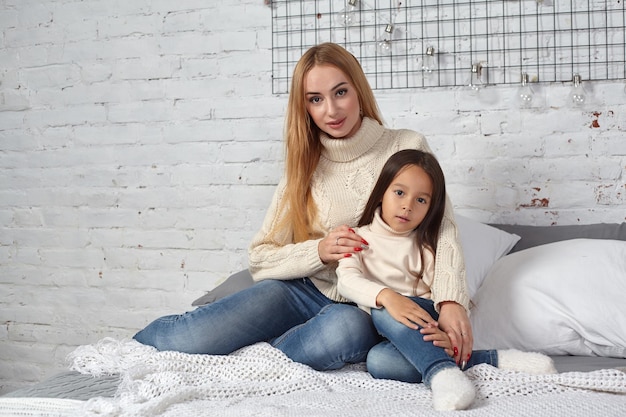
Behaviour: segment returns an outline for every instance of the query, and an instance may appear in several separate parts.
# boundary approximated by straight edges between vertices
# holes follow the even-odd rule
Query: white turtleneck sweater
[[[312,180],[312,194],[318,209],[317,228],[325,236],[334,228],[343,224],[354,227],[362,215],[367,200],[384,164],[393,153],[403,149],[416,149],[431,152],[423,135],[410,130],[394,130],[386,128],[373,119],[365,118],[360,128],[352,138],[334,139],[322,133],[319,137],[324,149]],[[274,237],[279,243],[269,238],[270,227],[280,221],[284,214],[277,210],[285,192],[286,178],[282,178],[277,187],[261,228],[254,237],[249,248],[249,269],[254,280],[273,279],[282,280],[309,277],[319,290],[331,300],[342,302],[349,301],[337,291],[336,263],[324,264],[319,257],[318,246],[321,238],[293,244],[291,229]],[[450,202],[447,201],[445,214],[441,229],[435,264],[435,279],[431,291],[436,306],[442,301],[453,301],[469,308],[469,299],[465,277],[464,259]]]
[[[425,266],[423,276],[415,286],[421,266],[421,259],[415,239],[415,231],[399,232],[393,230],[380,218],[380,209],[377,209],[372,224],[354,230],[369,243],[369,248],[340,260],[336,271],[338,278],[338,290],[340,294],[356,303],[367,312],[372,308],[378,308],[376,301],[378,295],[383,289],[388,288],[404,296],[416,296],[431,299],[430,287],[433,285],[434,261],[431,251],[424,251]]]

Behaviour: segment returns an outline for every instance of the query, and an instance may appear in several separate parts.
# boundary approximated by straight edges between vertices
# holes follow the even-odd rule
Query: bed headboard
[[[492,226],[510,233],[516,234],[521,237],[520,241],[515,245],[509,253],[520,251],[532,247],[540,245],[564,240],[580,238],[599,239],[609,239],[626,241],[626,222],[620,224],[616,223],[602,223],[582,225],[542,226],[519,225],[499,224],[490,224]]]

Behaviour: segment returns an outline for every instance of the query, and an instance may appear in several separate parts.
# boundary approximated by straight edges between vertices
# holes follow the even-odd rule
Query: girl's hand
[[[342,225],[334,229],[324,238],[318,243],[318,250],[319,256],[323,263],[325,264],[337,261],[344,257],[347,257],[368,247],[368,243],[351,228],[346,225]]]
[[[394,319],[412,329],[416,330],[420,327],[437,326],[437,322],[431,317],[429,313],[409,298],[399,294],[388,288],[384,288],[378,295],[376,299],[377,304],[386,308],[389,313]]]
[[[423,340],[426,341],[432,341],[435,346],[443,348],[448,355],[452,357],[454,356],[452,344],[447,334],[437,326],[428,326],[420,329],[420,333],[424,335]]]

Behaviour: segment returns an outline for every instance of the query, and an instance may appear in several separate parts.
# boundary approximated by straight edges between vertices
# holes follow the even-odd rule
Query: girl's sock
[[[525,373],[538,375],[545,374],[555,374],[557,372],[552,359],[548,356],[540,353],[532,352],[525,352],[514,349],[507,350],[498,350],[498,368],[508,370],[523,372]]]
[[[431,381],[431,387],[433,398],[433,405],[434,409],[439,411],[454,410],[462,410],[467,408],[475,398],[476,392],[472,382],[465,376],[461,370],[455,367],[450,367],[437,372],[433,377]]]

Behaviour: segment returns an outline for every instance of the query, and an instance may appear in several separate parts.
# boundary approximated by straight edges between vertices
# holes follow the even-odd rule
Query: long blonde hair
[[[290,227],[293,232],[293,242],[300,242],[321,236],[313,230],[317,216],[317,207],[311,196],[311,181],[320,159],[322,145],[319,137],[321,132],[306,110],[306,98],[304,88],[305,78],[313,67],[321,65],[331,65],[343,72],[355,89],[358,97],[362,116],[374,119],[383,124],[373,92],[357,59],[341,46],[333,43],[322,43],[307,50],[296,65],[293,73],[286,118],[285,138],[286,142],[286,157],[285,166],[286,186],[285,197],[281,202],[279,210],[286,212],[282,222],[274,225],[272,233],[278,233],[283,227]]]

